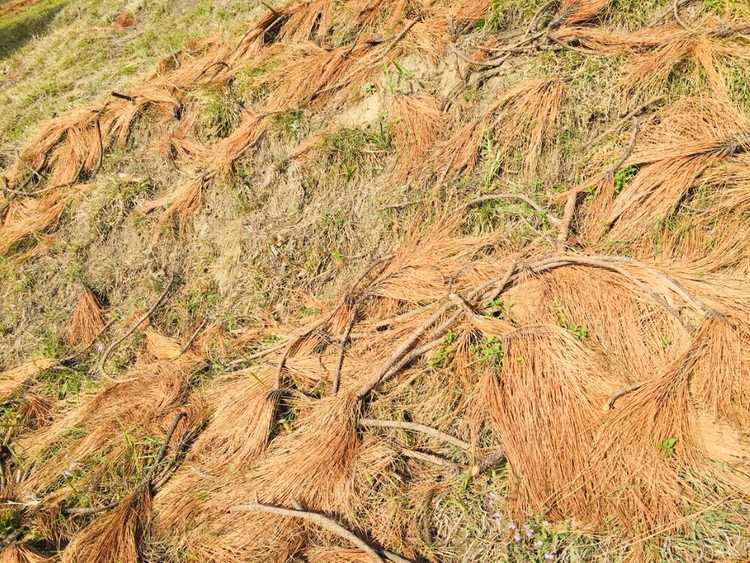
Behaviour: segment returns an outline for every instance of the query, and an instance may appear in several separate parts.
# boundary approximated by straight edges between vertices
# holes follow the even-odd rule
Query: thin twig
[[[363,397],[373,389],[387,380],[418,358],[439,345],[443,336],[464,313],[463,309],[456,312],[446,319],[432,331],[433,339],[420,347],[413,350],[409,354],[404,353],[394,362],[390,364],[390,368],[384,371],[379,380],[371,379],[366,386],[360,390],[360,397]],[[498,284],[498,279],[492,279],[471,291],[468,296],[467,301],[471,303],[482,297],[487,290]],[[442,314],[432,317],[413,333],[406,348],[407,352],[429,328]],[[510,271],[510,277],[506,274],[500,281],[503,289],[507,286],[515,269],[515,265]],[[449,299],[448,303],[439,313],[446,313],[454,302]],[[426,329],[422,330],[428,323],[430,324]],[[416,338],[412,339],[416,334]]]
[[[322,326],[329,322],[335,312],[334,308],[325,318],[321,319],[309,326],[296,336],[289,340],[284,353],[277,366],[275,389],[280,390],[286,361],[295,347],[311,334]]]
[[[673,9],[672,5],[669,5],[658,14],[649,21],[648,26],[654,26],[662,22],[666,19],[673,14]],[[677,0],[678,7],[681,7],[690,3],[692,0]]]
[[[278,16],[282,15],[281,13],[266,2],[261,0],[261,4],[270,11],[273,15],[278,17]]]
[[[526,266],[532,273],[539,273],[564,266],[579,265],[605,269],[619,274],[629,280],[652,298],[676,319],[685,330],[690,333],[689,329],[680,315],[667,301],[664,297],[655,292],[649,285],[636,278],[617,264],[629,264],[646,269],[659,277],[689,304],[705,314],[709,313],[711,309],[691,295],[676,281],[659,270],[627,257],[617,256],[587,256],[563,255],[544,259],[537,263]]]
[[[165,436],[165,438],[153,462],[142,479],[139,481],[134,490],[138,493],[144,492],[151,486],[156,470],[163,459],[179,422],[183,418],[188,415],[182,410],[174,418]],[[113,509],[120,503],[122,499],[112,502],[100,507],[86,507],[65,509],[66,513],[73,516],[83,516],[97,514]]]
[[[678,4],[679,0],[673,0],[672,8],[673,10],[673,15],[678,24],[684,29],[689,32],[693,31],[689,28],[681,18],[679,14],[679,8]]]
[[[155,458],[146,474],[142,480],[139,486],[145,486],[150,485],[155,475],[157,469],[164,457],[179,422],[188,415],[185,411],[180,411],[174,418],[165,436],[165,438]]]
[[[332,384],[331,393],[333,395],[337,394],[340,386],[341,374],[343,366],[345,354],[346,346],[358,315],[358,306],[355,304],[352,311],[351,316],[348,322],[340,342],[339,354],[335,373]]]
[[[583,189],[579,187],[569,190],[565,206],[562,220],[560,224],[557,242],[559,247],[563,247],[567,242],[570,232],[570,228],[576,211],[578,198]],[[625,151],[619,160],[605,173],[605,178],[614,176],[617,171],[627,160],[632,155],[640,128],[639,120],[635,117],[632,117],[632,132],[630,141]]]
[[[116,348],[138,328],[143,322],[147,320],[150,316],[162,303],[172,287],[175,280],[176,276],[173,274],[165,289],[155,302],[131,327],[128,331],[119,338],[111,343],[103,355],[98,365],[98,371],[102,377],[108,377],[105,368],[105,364],[108,358]]]
[[[415,19],[409,22],[402,30],[389,44],[385,52],[381,55],[381,59],[385,57],[406,35],[419,20]]]
[[[91,173],[91,177],[96,176],[102,168],[104,157],[104,149],[103,136],[99,117],[98,116],[95,122],[97,131],[99,148],[99,156],[97,164],[95,168]],[[95,113],[101,114],[101,110]]]
[[[656,96],[629,112],[624,116],[619,121],[583,146],[581,150],[585,152],[593,146],[597,144],[602,140],[619,129],[628,121],[632,120],[633,117],[637,116],[651,106],[664,100],[665,96]]]
[[[490,304],[496,299],[502,294],[511,278],[515,272],[518,264],[518,256],[515,256],[512,260],[512,262],[505,275],[496,286],[490,294],[486,299]]]
[[[366,542],[334,520],[320,513],[296,509],[292,509],[255,502],[251,502],[243,505],[237,505],[229,509],[234,512],[261,512],[294,518],[299,518],[313,523],[337,535],[353,544],[371,557],[371,559],[377,563],[384,563],[384,560],[376,550]]]
[[[388,420],[382,420],[366,418],[362,418],[358,420],[358,424],[365,427],[384,428],[395,428],[413,431],[422,433],[442,441],[447,442],[462,450],[469,451],[472,449],[470,444],[451,435],[426,425],[411,422]]]
[[[605,57],[606,55],[593,50],[579,47],[566,43],[558,38],[551,34],[547,34],[547,38],[551,41],[564,49],[572,50],[586,56]]]
[[[311,97],[313,100],[323,94],[333,91],[339,90],[347,86],[351,81],[355,74],[354,71],[344,78],[329,86],[316,91]],[[410,23],[390,41],[389,45],[379,57],[379,60],[384,59],[387,54],[394,48],[396,44],[402,40],[411,29],[419,21],[415,19],[410,21]],[[349,52],[351,52],[356,44],[355,42]]]
[[[283,348],[288,345],[288,339],[275,345],[260,351],[254,353],[248,356],[234,360],[228,363],[227,366],[233,366],[238,365],[242,363],[251,361],[262,358],[275,352]]]
[[[117,91],[112,91],[111,94],[113,97],[125,100],[132,102],[135,102],[135,97],[128,95],[116,92]]]
[[[482,68],[493,69],[503,64],[509,55],[510,54],[503,55],[503,57],[499,59],[488,59],[488,61],[474,60],[461,52],[455,46],[451,46],[451,49],[458,58],[470,65]]]
[[[400,452],[404,456],[448,468],[454,473],[461,473],[462,467],[458,464],[445,458],[435,455],[408,449],[401,449]]]
[[[626,149],[619,160],[610,168],[607,175],[610,176],[614,176],[619,169],[631,156],[634,150],[638,134],[640,130],[640,124],[637,118],[633,116],[632,121],[632,131],[630,140]]]
[[[523,39],[527,38],[529,34],[533,31],[536,26],[538,20],[544,12],[552,6],[556,4],[558,0],[550,0],[544,4],[535,12],[527,29],[524,34]]]
[[[73,508],[65,509],[65,513],[72,516],[84,516],[102,513],[112,509],[118,505],[120,501],[118,500],[99,507],[77,507]]]
[[[466,203],[459,211],[459,213],[471,207],[492,201],[515,199],[527,204],[530,207],[547,218],[548,222],[554,227],[559,228],[561,221],[531,198],[523,194],[507,192],[503,192],[485,195],[472,200]]]
[[[374,388],[375,388],[394,366],[425,333],[443,316],[454,306],[450,301],[447,301],[440,307],[401,344],[386,362],[366,383],[361,386],[357,394],[359,398],[363,398]]]
[[[116,317],[112,317],[104,326],[95,336],[87,346],[80,350],[75,352],[72,354],[61,359],[59,363],[63,364],[67,363],[76,358],[86,353],[98,340],[112,325],[116,321]]]
[[[179,355],[176,357],[178,358],[185,354],[197,337],[205,328],[209,321],[209,316],[207,315],[192,334],[186,343],[182,346]]]
[[[207,65],[196,78],[196,82],[211,68],[215,66],[221,66],[224,68],[229,69],[230,65],[223,61],[216,61]],[[217,71],[212,78],[213,79],[219,71]]]
[[[607,406],[607,410],[613,410],[617,400],[624,396],[641,388],[645,384],[642,382],[626,386],[619,390],[611,396],[608,402]]]
[[[17,195],[27,197],[32,197],[56,190],[62,188],[68,187],[74,185],[80,175],[80,169],[74,180],[60,184],[55,184],[55,185],[42,188],[29,192],[18,190],[11,188],[6,184],[4,188],[7,192]]]

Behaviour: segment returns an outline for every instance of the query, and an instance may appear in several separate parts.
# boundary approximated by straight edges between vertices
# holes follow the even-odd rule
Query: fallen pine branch
[[[570,229],[577,207],[578,198],[583,191],[583,188],[579,187],[569,190],[564,210],[563,217],[559,225],[559,230],[557,242],[559,246],[564,246],[568,239],[570,233]],[[625,151],[619,160],[606,172],[605,177],[609,177],[614,176],[617,171],[627,160],[632,155],[640,128],[637,118],[632,117],[633,124],[631,138]]]
[[[105,363],[114,350],[140,326],[143,322],[147,320],[150,316],[162,303],[172,287],[176,278],[174,273],[165,289],[155,302],[121,337],[111,343],[104,353],[98,365],[98,371],[101,376],[108,377],[105,368]]]
[[[353,327],[356,322],[359,311],[359,304],[365,296],[356,297],[352,297],[361,283],[370,276],[375,269],[380,266],[379,272],[382,272],[386,263],[395,255],[389,254],[373,262],[354,283],[348,295],[353,301],[353,310],[350,318],[340,342],[339,354],[336,369],[333,380],[331,392],[332,395],[338,394],[345,355],[346,346],[350,338]]]
[[[196,329],[192,334],[186,343],[182,346],[179,355],[176,357],[178,358],[185,354],[192,345],[192,344],[200,333],[204,330],[209,321],[209,316],[206,316]]]
[[[679,0],[673,0],[672,9],[674,18],[679,25],[686,31],[691,32],[693,31],[682,19],[679,14]]]
[[[265,349],[261,350],[250,355],[245,357],[234,360],[228,363],[226,367],[232,367],[241,364],[245,362],[250,362],[264,357],[280,350],[287,346],[289,341],[285,340],[275,345]]]
[[[447,459],[436,455],[409,449],[401,449],[400,453],[406,457],[422,461],[436,465],[448,468],[451,472],[456,474],[461,473],[462,468],[459,464]]]
[[[380,428],[397,428],[422,433],[442,441],[447,442],[462,450],[467,451],[471,450],[470,444],[453,436],[426,425],[405,421],[381,420],[366,418],[360,418],[358,424],[365,427]]]
[[[358,307],[355,303],[352,313],[340,342],[339,352],[336,369],[332,383],[331,394],[337,394],[340,386],[341,374],[343,368],[346,346],[348,342],[354,325],[358,315]]]
[[[632,110],[625,115],[613,125],[593,139],[589,141],[580,149],[585,152],[608,136],[621,128],[627,121],[631,121],[633,117],[636,117],[650,107],[665,100],[665,96],[656,96]]]
[[[112,91],[111,94],[113,97],[133,102],[135,101],[135,98],[132,96],[124,94],[114,91]]]
[[[454,294],[453,300],[449,294],[447,304],[412,334],[402,347],[406,350],[395,360],[390,361],[385,365],[389,369],[381,370],[381,377],[376,381],[374,377],[364,386],[360,390],[360,397],[364,397],[373,389],[381,384],[418,358],[439,345],[443,336],[460,317],[465,314],[464,309],[459,310],[445,320],[433,330],[434,337],[422,346],[407,353],[411,348],[431,326],[453,306],[459,298],[464,301],[460,296]],[[512,278],[516,268],[516,262],[502,278],[490,280],[472,291],[466,301],[470,303],[483,297],[486,292],[494,287],[493,293],[502,292]]]
[[[366,383],[362,385],[357,393],[358,397],[363,398],[383,380],[396,365],[404,365],[399,362],[425,333],[443,316],[453,307],[453,303],[447,300],[443,305],[410,335],[396,350],[381,368]]]
[[[632,392],[636,391],[641,388],[645,384],[641,382],[629,385],[619,390],[611,396],[608,402],[606,410],[610,410],[614,409],[616,401],[620,398]]]
[[[320,513],[303,510],[300,508],[295,508],[291,509],[257,502],[253,502],[232,507],[231,506],[230,511],[235,512],[262,512],[282,516],[302,519],[313,523],[346,540],[354,545],[370,556],[373,561],[377,563],[385,563],[384,559],[373,547],[353,533],[334,520]],[[392,561],[409,561],[397,556],[399,559],[388,559]]]
[[[165,438],[153,462],[142,479],[135,487],[135,491],[142,493],[151,487],[157,470],[165,456],[168,446],[171,441],[178,424],[187,415],[183,410],[174,417],[174,418],[165,436]],[[117,500],[100,507],[69,508],[64,511],[71,516],[83,516],[97,514],[107,511],[116,507],[121,501]]]

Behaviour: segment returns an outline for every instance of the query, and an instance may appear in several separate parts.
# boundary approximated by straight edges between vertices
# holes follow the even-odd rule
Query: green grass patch
[[[15,12],[0,17],[0,60],[6,58],[29,41],[36,35],[45,33],[58,13],[67,2],[67,0],[42,0],[33,4],[26,6]]]

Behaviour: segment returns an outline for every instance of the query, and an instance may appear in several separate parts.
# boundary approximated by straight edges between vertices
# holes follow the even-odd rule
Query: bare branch
[[[339,536],[348,541],[369,555],[374,562],[379,563],[384,563],[384,560],[378,552],[371,546],[356,535],[332,519],[320,513],[296,509],[292,509],[256,502],[252,502],[247,504],[234,506],[230,510],[234,512],[261,512],[294,518],[299,518],[313,523]]]
[[[173,274],[165,289],[159,297],[154,303],[131,327],[128,331],[119,338],[112,342],[106,350],[101,359],[98,365],[98,371],[102,377],[109,377],[105,370],[105,363],[114,350],[140,326],[143,322],[147,320],[150,316],[162,303],[172,287],[174,283],[176,276]]]
[[[608,402],[607,406],[607,410],[611,410],[614,409],[615,404],[618,399],[632,392],[636,391],[642,387],[643,383],[642,382],[629,385],[619,390],[611,396]]]
[[[447,442],[462,450],[467,451],[471,450],[470,444],[451,435],[425,425],[417,423],[403,421],[385,420],[381,420],[366,418],[361,418],[358,422],[360,426],[379,428],[397,428],[422,433],[442,441]]]

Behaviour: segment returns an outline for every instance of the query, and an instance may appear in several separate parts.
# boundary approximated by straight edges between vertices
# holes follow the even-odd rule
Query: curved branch
[[[147,487],[151,486],[156,470],[163,459],[166,453],[168,446],[171,441],[178,424],[188,414],[184,411],[180,411],[174,418],[165,436],[165,438],[152,464],[144,476],[134,489],[136,491],[144,491]],[[114,508],[122,501],[120,500],[112,502],[100,507],[84,507],[65,509],[66,513],[73,516],[83,516],[101,513]]]
[[[105,363],[114,350],[140,326],[143,322],[147,320],[150,316],[162,303],[172,287],[176,276],[173,274],[166,288],[153,305],[144,313],[128,331],[119,338],[111,343],[103,355],[98,365],[99,374],[105,377],[109,377],[105,369]]]
[[[401,449],[400,453],[406,457],[408,457],[443,467],[447,468],[454,473],[460,473],[462,468],[459,464],[439,456],[435,455],[408,449]]]
[[[570,229],[576,210],[578,198],[582,190],[576,188],[569,190],[562,220],[559,225],[558,241],[558,246],[564,246],[569,236]],[[632,134],[628,146],[618,161],[606,172],[605,177],[609,177],[614,176],[617,171],[627,160],[633,152],[637,138],[640,129],[640,125],[636,117],[632,117]]]
[[[252,502],[247,504],[234,506],[229,510],[235,512],[262,512],[282,516],[306,520],[315,524],[331,532],[348,541],[370,556],[373,561],[377,563],[385,563],[384,560],[376,550],[366,542],[334,520],[322,514],[298,509],[292,509],[256,502]]]
[[[611,410],[614,409],[615,404],[618,399],[632,392],[636,391],[641,388],[645,384],[642,382],[626,386],[619,390],[611,396],[608,402],[607,406],[607,410]]]
[[[425,425],[417,423],[403,421],[385,420],[381,420],[366,418],[360,418],[358,424],[365,427],[382,428],[397,428],[422,433],[442,441],[447,442],[462,450],[467,451],[471,450],[470,444],[451,435]]]
[[[461,208],[458,212],[463,212],[471,207],[492,201],[514,199],[525,203],[530,207],[547,218],[548,222],[554,227],[559,228],[561,223],[559,219],[543,208],[535,201],[529,197],[523,194],[507,192],[500,192],[502,193],[489,194],[470,201]]]

